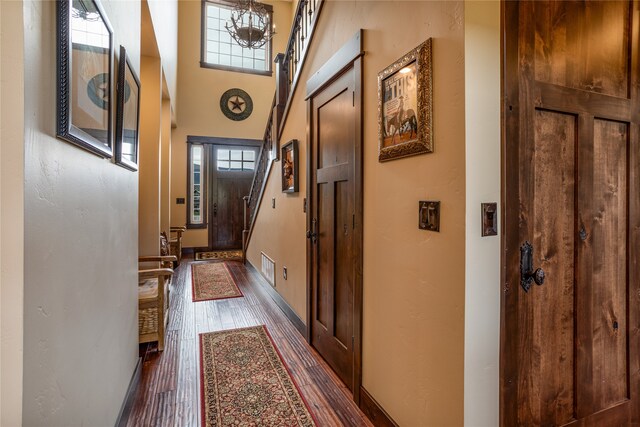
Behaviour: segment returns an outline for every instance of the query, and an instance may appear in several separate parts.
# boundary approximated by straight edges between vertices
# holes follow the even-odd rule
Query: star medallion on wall
[[[222,96],[220,100],[220,107],[224,115],[228,118],[235,121],[240,121],[246,119],[251,115],[253,106],[251,97],[243,89],[234,88],[226,91]]]

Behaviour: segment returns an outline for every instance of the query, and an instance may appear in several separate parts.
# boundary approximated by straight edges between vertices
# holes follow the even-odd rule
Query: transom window
[[[201,66],[211,68],[223,69],[233,71],[249,72],[259,74],[271,75],[271,62],[270,57],[271,41],[267,42],[263,47],[250,49],[241,47],[233,40],[224,26],[230,20],[233,3],[221,0],[207,0],[203,1],[202,45]],[[272,8],[269,4],[264,6],[272,13]]]
[[[218,148],[216,152],[217,166],[217,171],[253,171],[255,168],[256,153],[252,150],[229,149],[223,148]]]

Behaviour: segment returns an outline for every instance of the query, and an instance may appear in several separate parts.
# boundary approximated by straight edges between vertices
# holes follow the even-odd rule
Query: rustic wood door
[[[351,68],[314,96],[310,102],[311,109],[310,180],[310,225],[308,235],[310,242],[309,264],[311,277],[311,343],[335,371],[343,382],[353,391],[355,382],[354,378],[355,294],[356,271],[359,260],[356,236],[356,227],[360,227],[360,220],[356,218],[355,171],[357,109],[355,105],[355,70]]]
[[[640,314],[639,236],[640,230],[639,140],[638,7],[637,2],[563,1],[504,2],[504,168],[503,172],[504,236],[501,354],[501,426],[625,426],[640,424]],[[523,245],[528,241],[532,246],[531,268],[521,268]],[[545,273],[541,286],[534,281],[525,279],[538,268]]]
[[[211,193],[209,210],[210,216],[209,245],[210,249],[242,249],[243,213],[243,197],[248,195],[253,177],[257,150],[253,147],[242,147],[214,146],[211,152],[210,171],[211,181],[210,185]]]

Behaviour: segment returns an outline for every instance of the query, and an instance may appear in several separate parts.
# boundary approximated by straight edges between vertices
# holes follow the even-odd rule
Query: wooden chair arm
[[[169,255],[171,256],[141,256],[138,258],[138,262],[166,262],[177,261],[177,257],[173,255]]]
[[[171,226],[170,229],[171,232],[183,231],[182,232],[186,231],[186,226]]]
[[[173,275],[173,270],[168,268],[157,268],[159,269],[138,270],[139,278],[140,279],[156,278]]]

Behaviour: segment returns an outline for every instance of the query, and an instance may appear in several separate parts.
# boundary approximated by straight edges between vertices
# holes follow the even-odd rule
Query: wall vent
[[[261,270],[262,274],[267,280],[271,285],[275,287],[275,262],[270,258],[263,252],[261,252]]]

